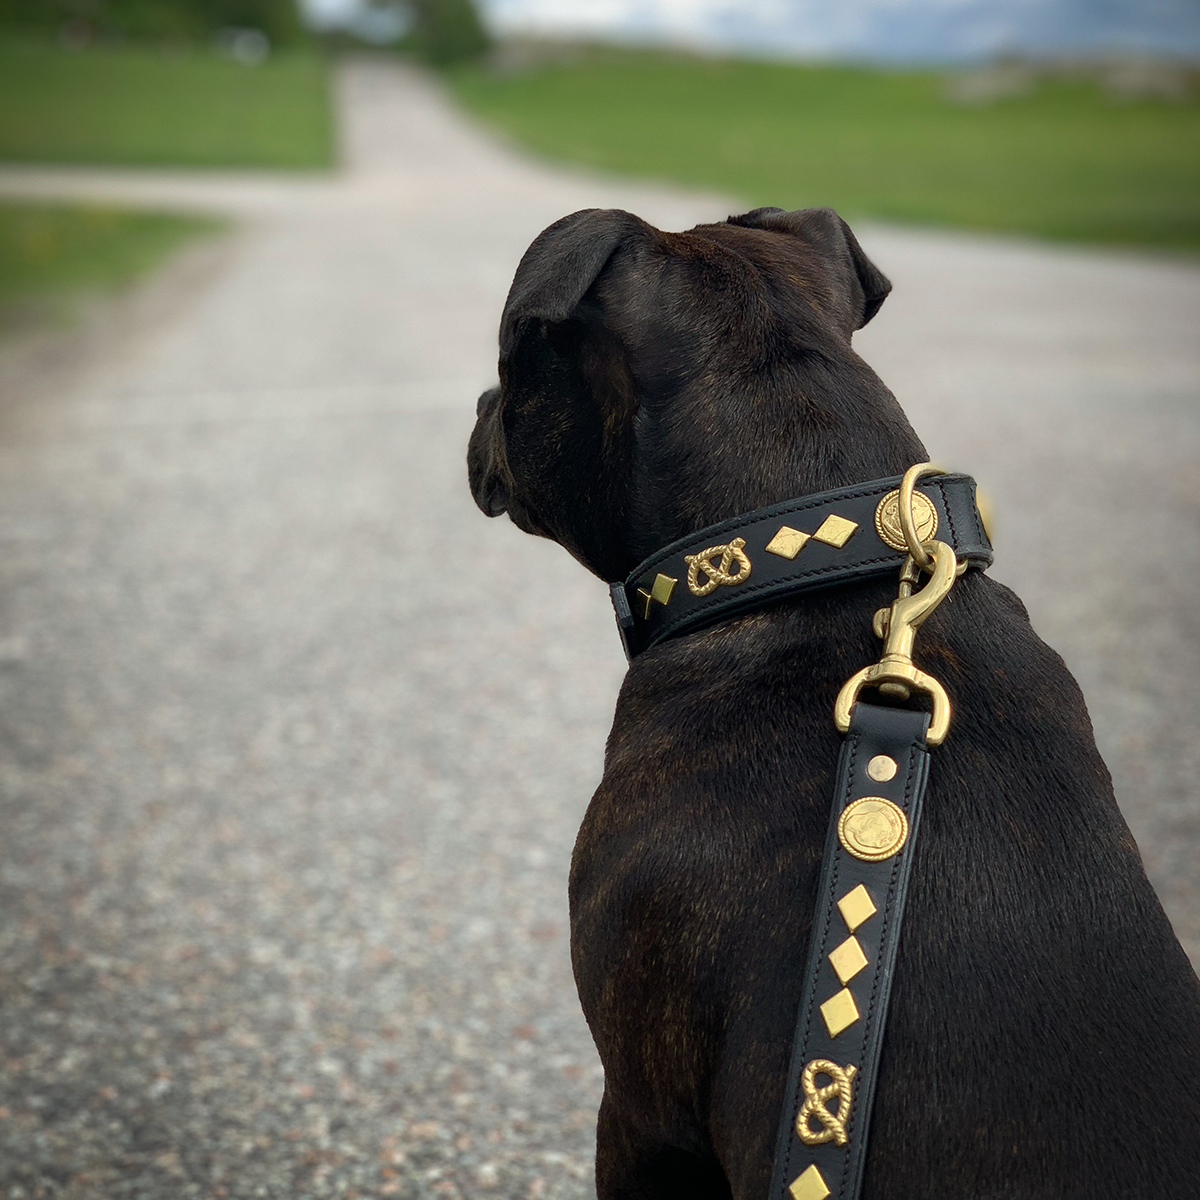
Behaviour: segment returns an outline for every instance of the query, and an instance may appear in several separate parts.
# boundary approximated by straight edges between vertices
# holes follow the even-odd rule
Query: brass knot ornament
[[[904,551],[908,549],[899,514],[899,502],[900,490],[896,489],[885,495],[876,507],[875,522],[876,531],[883,542],[894,550]],[[931,500],[922,492],[914,489],[912,499],[913,523],[919,539],[922,543],[933,538],[938,526],[937,512]]]
[[[697,554],[684,556],[688,567],[687,576],[687,586],[694,596],[702,597],[712,593],[719,585],[732,586],[743,583],[751,573],[751,562],[744,552],[745,540],[739,537],[726,544],[708,547]],[[730,569],[736,562],[738,569],[737,573],[731,573]],[[699,573],[704,573],[705,583],[699,583]],[[720,555],[719,562],[715,564],[711,561]]]
[[[852,1082],[858,1068],[849,1064],[844,1068],[828,1060],[816,1059],[807,1063],[802,1072],[801,1083],[805,1098],[796,1119],[796,1131],[802,1142],[810,1146],[833,1142],[839,1146],[846,1145],[848,1140],[846,1129],[849,1118],[852,1098]],[[816,1086],[816,1078],[818,1074],[828,1076],[831,1082],[821,1087]],[[815,1120],[821,1127],[815,1130],[810,1123]],[[830,1107],[830,1102],[837,1100],[836,1110]]]
[[[908,823],[905,814],[897,805],[883,797],[864,797],[853,802],[845,808],[838,821],[838,836],[842,845],[853,857],[870,862],[881,861],[892,856],[902,848],[908,836]]]

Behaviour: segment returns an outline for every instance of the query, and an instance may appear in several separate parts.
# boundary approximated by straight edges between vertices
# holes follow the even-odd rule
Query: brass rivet
[[[886,755],[876,755],[869,760],[866,770],[869,777],[873,780],[879,782],[887,782],[896,776],[898,765],[894,759]]]

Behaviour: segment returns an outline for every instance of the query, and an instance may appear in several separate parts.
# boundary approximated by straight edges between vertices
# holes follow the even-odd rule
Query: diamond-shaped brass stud
[[[830,1190],[815,1164],[812,1164],[789,1185],[789,1191],[795,1200],[823,1200],[831,1194]]]
[[[838,908],[849,930],[853,932],[875,913],[877,909],[864,885],[860,884],[838,901]]]
[[[672,595],[677,582],[676,578],[659,573],[656,577],[650,591],[651,599],[663,605],[667,605]]]
[[[852,934],[829,954],[829,960],[841,983],[845,985],[868,964],[868,960],[857,939]]]
[[[652,602],[656,602],[664,606],[668,604],[677,582],[675,578],[659,573],[656,577],[649,591],[643,588],[638,588],[637,594],[641,603],[640,615],[644,621],[649,618]]]
[[[790,560],[794,559],[810,538],[810,535],[783,524],[766,546],[766,551]]]
[[[831,513],[812,536],[816,540],[836,548],[842,548],[858,528],[857,523]]]
[[[836,1037],[855,1022],[860,1015],[853,997],[849,989],[845,987],[821,1005],[820,1009],[830,1036]]]

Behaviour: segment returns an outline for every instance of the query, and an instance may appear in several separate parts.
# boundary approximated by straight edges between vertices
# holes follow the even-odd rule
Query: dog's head
[[[468,456],[472,494],[488,516],[507,512],[521,529],[557,540],[601,578],[619,580],[655,548],[704,526],[795,495],[901,472],[924,452],[891,394],[850,348],[851,335],[875,315],[891,287],[832,209],[760,210],[678,234],[660,232],[627,211],[589,209],[564,218],[540,234],[522,258],[507,299],[500,330],[500,386],[482,395]]]

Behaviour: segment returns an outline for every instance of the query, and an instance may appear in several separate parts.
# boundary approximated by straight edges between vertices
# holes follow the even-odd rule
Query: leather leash
[[[841,753],[773,1169],[770,1200],[855,1200],[860,1195],[878,1067],[906,900],[929,769],[929,747],[941,743],[949,727],[951,707],[942,685],[914,666],[911,655],[917,629],[950,591],[960,571],[954,552],[945,542],[917,540],[910,515],[905,531],[913,534],[913,551],[900,574],[900,594],[889,610],[879,610],[873,624],[886,643],[880,662],[856,673],[841,689],[834,708],[835,723],[846,736]],[[858,695],[867,686],[901,701],[917,689],[931,697],[932,714],[865,703]],[[931,577],[919,592],[912,591],[921,574],[915,553],[920,552]],[[904,503],[924,463],[905,475],[900,504]]]
[[[618,626],[629,658],[667,638],[706,627],[779,598],[900,569],[899,595],[891,607],[875,613],[874,630],[886,643],[880,662],[859,671],[842,687],[834,707],[835,724],[844,735],[774,1160],[769,1200],[856,1200],[860,1196],[881,1047],[929,767],[929,749],[945,739],[952,713],[944,688],[911,661],[916,632],[966,568],[988,566],[992,550],[976,506],[974,481],[965,476],[943,476],[918,492],[915,483],[938,470],[927,463],[911,467],[905,475],[787,502],[712,527],[665,548],[639,566],[624,584],[611,585]],[[858,698],[867,687],[894,701],[908,700],[914,690],[930,696],[932,714],[869,703]],[[851,545],[870,514],[874,535]],[[687,580],[681,603],[671,608],[681,576]],[[801,565],[795,560],[811,546],[817,550]],[[930,580],[914,592],[924,573]],[[946,541],[932,537],[944,528]]]
[[[851,1200],[859,1195],[880,1053],[908,883],[928,771],[927,714],[857,702],[843,744],[785,1096],[770,1193],[771,1200]]]

